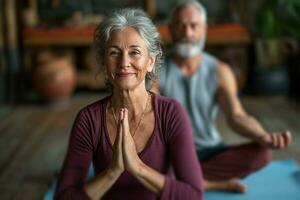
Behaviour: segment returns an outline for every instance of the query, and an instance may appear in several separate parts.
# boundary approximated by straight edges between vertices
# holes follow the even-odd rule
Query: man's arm
[[[225,114],[227,120],[231,128],[241,135],[247,137],[256,141],[264,146],[275,148],[283,148],[287,146],[291,143],[291,135],[288,131],[280,132],[268,133],[255,118],[251,116],[245,111],[240,102],[237,96],[237,86],[235,78],[230,67],[226,64],[220,62],[217,69],[219,86],[218,91],[218,98],[219,104],[221,108]]]

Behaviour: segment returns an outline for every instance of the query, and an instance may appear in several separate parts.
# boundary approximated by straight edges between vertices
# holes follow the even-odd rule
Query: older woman
[[[68,151],[61,174],[56,192],[55,199],[141,199],[145,200],[156,199],[202,199],[203,195],[201,170],[197,160],[190,125],[186,114],[178,103],[168,98],[159,96],[146,90],[147,84],[155,75],[161,61],[161,49],[159,35],[151,21],[142,10],[135,9],[124,9],[115,12],[110,16],[96,29],[95,36],[96,51],[103,66],[112,89],[111,95],[84,108],[80,111],[73,125]],[[93,162],[96,176],[90,181],[85,181],[90,162]],[[171,165],[173,170],[169,170]]]

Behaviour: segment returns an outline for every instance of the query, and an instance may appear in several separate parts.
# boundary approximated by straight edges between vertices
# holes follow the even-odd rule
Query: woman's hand
[[[258,142],[262,145],[271,148],[284,148],[288,146],[291,143],[292,139],[291,133],[289,131],[286,131],[282,132],[274,132],[269,134],[265,134],[260,137]]]
[[[125,169],[131,173],[134,174],[138,173],[142,164],[142,162],[138,156],[138,154],[136,150],[136,146],[132,136],[130,133],[128,117],[128,111],[125,107],[123,110],[123,120],[121,121],[122,133],[123,133],[122,136],[123,137],[122,144],[123,155],[124,165]]]
[[[158,195],[160,194],[164,187],[165,177],[157,171],[146,165],[145,165],[139,157],[137,152],[135,143],[131,134],[130,133],[128,117],[128,110],[125,108],[121,109],[119,116],[120,118],[118,124],[118,129],[116,138],[113,149],[114,149],[113,156],[112,165],[111,169],[117,170],[121,174],[125,169],[134,176],[145,186],[151,191]]]
[[[128,110],[125,108],[121,108],[119,114],[119,118],[116,137],[113,147],[113,157],[109,169],[120,174],[126,169],[129,172],[133,174],[137,173],[140,169],[142,162],[138,156],[136,149],[136,146],[132,136],[130,133],[128,118]]]
[[[120,109],[119,114],[119,118],[117,128],[116,138],[113,147],[113,154],[112,161],[109,168],[114,172],[121,174],[124,170],[123,152],[122,151],[123,129],[122,122],[124,117],[123,114],[123,110],[125,109]]]

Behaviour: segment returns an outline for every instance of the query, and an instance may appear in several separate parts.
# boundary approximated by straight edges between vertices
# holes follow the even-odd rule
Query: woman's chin
[[[124,82],[120,83],[114,85],[115,89],[120,90],[128,90],[132,91],[138,88],[143,87],[142,84],[144,84],[144,82],[136,83],[129,82],[125,83]]]
[[[118,84],[114,86],[117,88],[119,89],[117,90],[132,90],[137,87],[135,86],[137,85],[135,85],[131,83],[121,83],[123,84]]]

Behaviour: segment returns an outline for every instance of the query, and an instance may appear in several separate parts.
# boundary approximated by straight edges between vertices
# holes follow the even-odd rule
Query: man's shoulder
[[[203,61],[211,65],[216,66],[217,66],[220,61],[217,57],[207,52],[203,52],[202,55],[202,61]]]
[[[173,55],[172,57],[169,53],[168,55],[166,55],[163,61],[164,68],[165,67],[167,67],[170,66],[173,62],[174,64],[173,59],[174,61],[173,57]]]
[[[160,70],[160,80],[161,84],[164,84],[164,81],[168,79],[168,77],[174,77],[176,73],[178,66],[177,67],[171,56],[169,55],[170,56],[166,56],[164,60],[163,59],[162,68]]]

